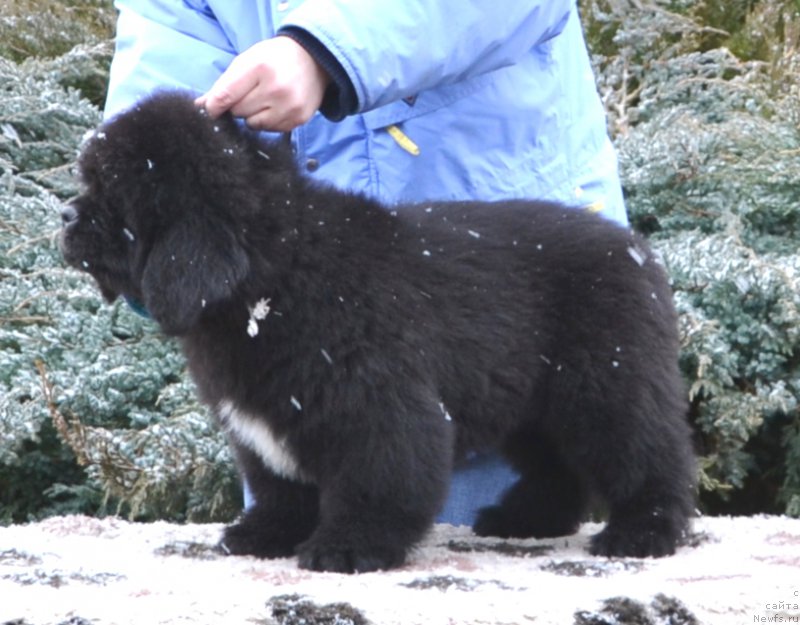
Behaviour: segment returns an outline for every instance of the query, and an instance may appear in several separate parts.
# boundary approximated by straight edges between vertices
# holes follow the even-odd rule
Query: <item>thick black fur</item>
[[[694,470],[684,388],[679,374],[676,318],[665,273],[642,238],[593,214],[535,201],[431,203],[390,210],[365,197],[315,185],[301,177],[286,146],[265,146],[229,118],[213,121],[181,94],[159,94],[103,126],[84,148],[79,164],[85,192],[64,211],[63,250],[67,263],[91,273],[108,301],[120,295],[142,301],[166,334],[180,336],[199,393],[228,429],[240,470],[254,490],[256,505],[225,532],[224,543],[232,553],[272,557],[298,554],[301,567],[348,572],[397,567],[430,526],[447,493],[450,472],[468,450],[500,449],[522,475],[499,505],[483,509],[474,529],[479,535],[554,537],[575,532],[593,495],[601,497],[609,508],[608,526],[591,540],[591,553],[612,556],[662,556],[672,554],[693,510]],[[244,423],[266,425],[294,466],[270,468],[228,421],[232,405]],[[263,320],[251,313],[258,300],[268,300],[269,312]]]

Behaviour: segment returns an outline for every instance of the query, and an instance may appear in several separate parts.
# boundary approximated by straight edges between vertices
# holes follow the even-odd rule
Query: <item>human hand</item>
[[[287,132],[308,121],[321,105],[324,93],[330,81],[328,74],[302,46],[289,37],[279,36],[259,42],[237,56],[208,92],[194,102],[199,106],[204,107],[211,117],[217,117],[228,110],[235,116],[244,118],[249,126],[254,129]]]

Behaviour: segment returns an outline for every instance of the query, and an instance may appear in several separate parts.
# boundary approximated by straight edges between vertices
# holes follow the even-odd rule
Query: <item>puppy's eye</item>
[[[136,237],[134,233],[129,229],[126,227],[123,228],[123,233],[127,240],[131,242],[132,243],[136,241]]]

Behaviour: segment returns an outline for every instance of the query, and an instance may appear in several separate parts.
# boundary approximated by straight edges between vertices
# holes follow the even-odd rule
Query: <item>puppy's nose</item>
[[[78,217],[78,213],[76,209],[71,205],[67,205],[62,208],[61,213],[61,217],[63,226],[67,226],[77,221]]]

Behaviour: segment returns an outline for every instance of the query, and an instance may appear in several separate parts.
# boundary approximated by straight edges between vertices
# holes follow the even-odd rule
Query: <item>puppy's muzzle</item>
[[[77,222],[78,218],[78,212],[70,203],[62,208],[61,212],[62,226],[65,228]]]
[[[70,204],[67,204],[61,210],[62,227],[58,242],[62,254],[68,265],[76,266],[77,260],[74,245],[70,243],[73,237],[70,235],[79,221],[79,214],[76,208]]]

